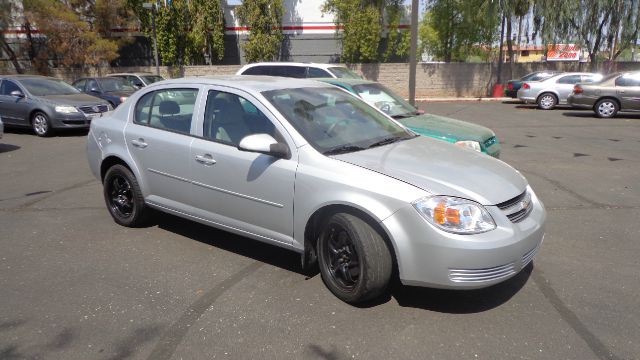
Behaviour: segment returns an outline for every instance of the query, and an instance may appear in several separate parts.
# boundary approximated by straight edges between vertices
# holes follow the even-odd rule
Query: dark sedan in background
[[[5,126],[31,127],[37,136],[50,136],[55,129],[74,128],[88,128],[92,119],[102,113],[113,109],[108,102],[82,93],[72,86],[61,80],[49,77],[29,75],[13,75],[11,76],[0,76],[0,115]]]
[[[640,71],[637,72],[617,73],[608,76],[604,78],[599,82],[591,84],[578,84],[574,86],[573,92],[569,97],[567,101],[572,107],[581,108],[592,109],[599,118],[609,118],[613,117],[620,111],[640,111]]]
[[[557,71],[538,71],[536,72],[530,73],[518,79],[509,80],[505,89],[505,95],[512,98],[518,98],[517,93],[520,88],[524,82],[529,81],[537,81],[541,80],[546,79],[556,74],[561,73]]]
[[[87,94],[98,97],[107,101],[115,108],[123,102],[133,93],[138,89],[131,85],[125,79],[114,77],[93,77],[91,78],[84,78],[76,80],[72,85],[78,90]]]

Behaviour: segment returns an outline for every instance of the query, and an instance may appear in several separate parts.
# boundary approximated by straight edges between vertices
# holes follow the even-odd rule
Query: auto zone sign
[[[579,46],[575,44],[557,44],[553,45],[547,45],[547,52],[546,61],[579,61],[580,59],[581,50]]]

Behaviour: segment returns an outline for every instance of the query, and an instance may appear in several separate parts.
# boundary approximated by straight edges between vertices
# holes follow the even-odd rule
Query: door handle
[[[207,166],[216,164],[216,162],[209,153],[204,155],[196,155],[195,158],[196,161]]]
[[[149,145],[143,140],[145,139],[139,138],[141,139],[133,140],[132,139],[131,144],[136,147],[141,148],[145,148]]]

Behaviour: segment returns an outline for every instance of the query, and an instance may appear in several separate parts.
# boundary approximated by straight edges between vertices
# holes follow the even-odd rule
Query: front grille
[[[516,223],[521,221],[525,219],[530,213],[533,207],[531,205],[531,195],[526,191],[521,194],[511,199],[495,205],[504,212],[507,217],[511,222]]]
[[[526,189],[523,193],[511,199],[496,205],[499,209],[504,210],[513,206],[519,203],[525,197],[527,192],[526,193]]]
[[[539,246],[537,246],[522,256],[522,268],[526,267],[533,259],[537,253]]]
[[[83,113],[87,114],[91,114],[102,113],[108,111],[108,106],[106,105],[100,104],[102,105],[84,106],[79,107],[79,108]]]
[[[516,273],[514,263],[507,264],[490,268],[478,269],[449,269],[449,279],[454,282],[472,282],[479,283],[492,281],[508,277]]]
[[[484,143],[484,147],[487,148],[493,145],[497,142],[497,138],[494,136],[490,137],[492,138],[487,139]]]

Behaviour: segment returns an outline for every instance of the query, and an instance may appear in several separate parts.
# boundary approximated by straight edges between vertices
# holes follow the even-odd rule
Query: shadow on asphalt
[[[592,118],[598,120],[606,121],[611,119],[601,119],[595,116],[594,112],[589,110],[583,111],[577,111],[565,112],[561,115],[568,117],[573,117]],[[629,119],[640,120],[640,114],[633,114],[629,113],[623,114],[619,113],[612,119]]]
[[[394,297],[400,306],[417,308],[446,313],[459,314],[483,312],[499,306],[506,302],[517,293],[526,283],[534,266],[530,264],[514,277],[502,283],[487,288],[476,290],[445,290],[401,285],[396,274],[388,292],[374,300],[355,305],[360,308],[370,308],[386,303]],[[154,216],[155,222],[160,228],[224,250],[305,276],[309,278],[318,274],[318,270],[310,271],[304,271],[301,266],[300,255],[292,251],[220,230],[172,215],[157,212]]]
[[[245,237],[237,235],[175,216],[163,213],[157,212],[154,215],[154,223],[163,229],[221,249],[277,267],[306,276],[312,275],[302,270],[300,255],[296,252],[265,243]]]
[[[88,129],[56,129],[50,137],[69,137],[86,136],[88,133]],[[10,126],[8,128],[6,124],[4,129],[5,133],[10,133],[15,134],[36,136],[31,128],[23,127],[16,127]]]
[[[444,313],[457,314],[464,314],[482,312],[498,307],[506,302],[519,292],[521,288],[525,285],[529,278],[533,269],[533,263],[531,263],[518,274],[512,278],[499,284],[486,288],[475,290],[448,290],[406,286],[398,284],[393,288],[391,294],[398,302],[400,306],[417,308]]]
[[[507,100],[502,102],[504,104],[523,104],[523,102],[519,100],[515,99],[511,100]]]
[[[4,153],[14,151],[19,149],[22,147],[10,144],[0,144],[0,153]]]

